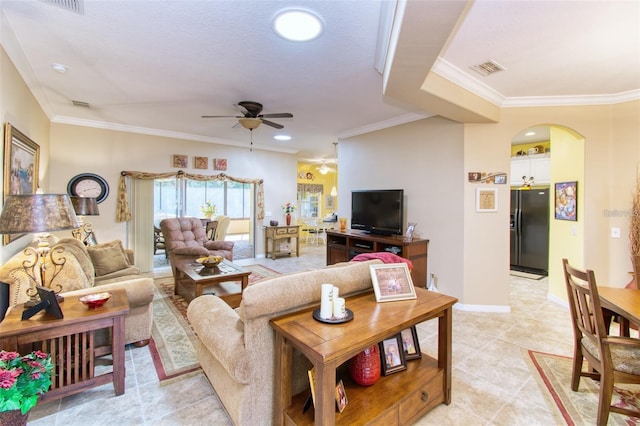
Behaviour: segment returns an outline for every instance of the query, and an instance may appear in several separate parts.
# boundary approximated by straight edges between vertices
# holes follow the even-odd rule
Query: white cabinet
[[[524,176],[528,178],[532,176],[534,180],[534,185],[539,185],[550,184],[551,180],[551,160],[548,154],[539,154],[541,155],[536,155],[517,157],[513,157],[511,161],[510,186],[520,186],[524,184],[523,177]]]

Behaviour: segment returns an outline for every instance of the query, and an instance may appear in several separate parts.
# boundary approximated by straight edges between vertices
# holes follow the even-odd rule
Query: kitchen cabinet
[[[510,186],[522,186],[524,182],[523,180],[523,176],[529,177],[533,175],[534,181],[534,185],[543,185],[551,183],[551,159],[549,154],[538,154],[516,157],[512,157],[511,163],[510,182]]]

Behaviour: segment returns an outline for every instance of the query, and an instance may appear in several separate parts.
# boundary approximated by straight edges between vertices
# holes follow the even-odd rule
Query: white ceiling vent
[[[473,70],[484,76],[487,76],[494,73],[505,70],[505,68],[493,60],[489,60],[485,62],[471,67],[469,67]]]
[[[40,0],[43,2],[60,7],[69,11],[77,13],[83,15],[84,13],[83,0]]]
[[[90,108],[90,104],[87,102],[80,101],[74,100],[72,100],[72,103],[74,106],[86,108]]]

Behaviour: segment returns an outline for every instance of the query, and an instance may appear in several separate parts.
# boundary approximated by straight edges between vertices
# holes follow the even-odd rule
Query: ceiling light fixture
[[[278,135],[274,136],[274,139],[281,141],[286,141],[291,140],[291,136],[287,135]]]
[[[58,73],[63,74],[68,70],[68,67],[62,64],[56,63],[52,63],[54,64],[51,64],[52,69]]]
[[[326,175],[329,171],[329,169],[327,165],[323,163],[318,170],[322,175]]]
[[[259,127],[262,122],[262,120],[258,118],[244,117],[240,118],[239,117],[239,121],[242,126],[247,129],[250,130],[257,129],[255,128]]]
[[[533,136],[537,133],[533,131],[529,131],[525,133],[525,136]]]
[[[320,36],[323,31],[323,22],[318,16],[308,11],[302,10],[287,10],[280,13],[275,17],[273,26],[276,33],[283,38],[292,41],[301,42],[310,41]]]

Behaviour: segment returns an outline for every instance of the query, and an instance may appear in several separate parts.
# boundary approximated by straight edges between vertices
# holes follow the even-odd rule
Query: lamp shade
[[[69,197],[65,194],[30,194],[28,195],[11,195],[6,198],[0,217],[0,234],[31,233],[74,229],[80,226]]]
[[[99,211],[97,202],[97,198],[91,197],[71,196],[70,199],[74,210],[76,215],[83,216],[90,216],[99,215]]]
[[[245,117],[239,119],[239,123],[245,128],[251,130],[255,129],[255,128],[259,127],[262,122],[263,121],[259,118]]]

